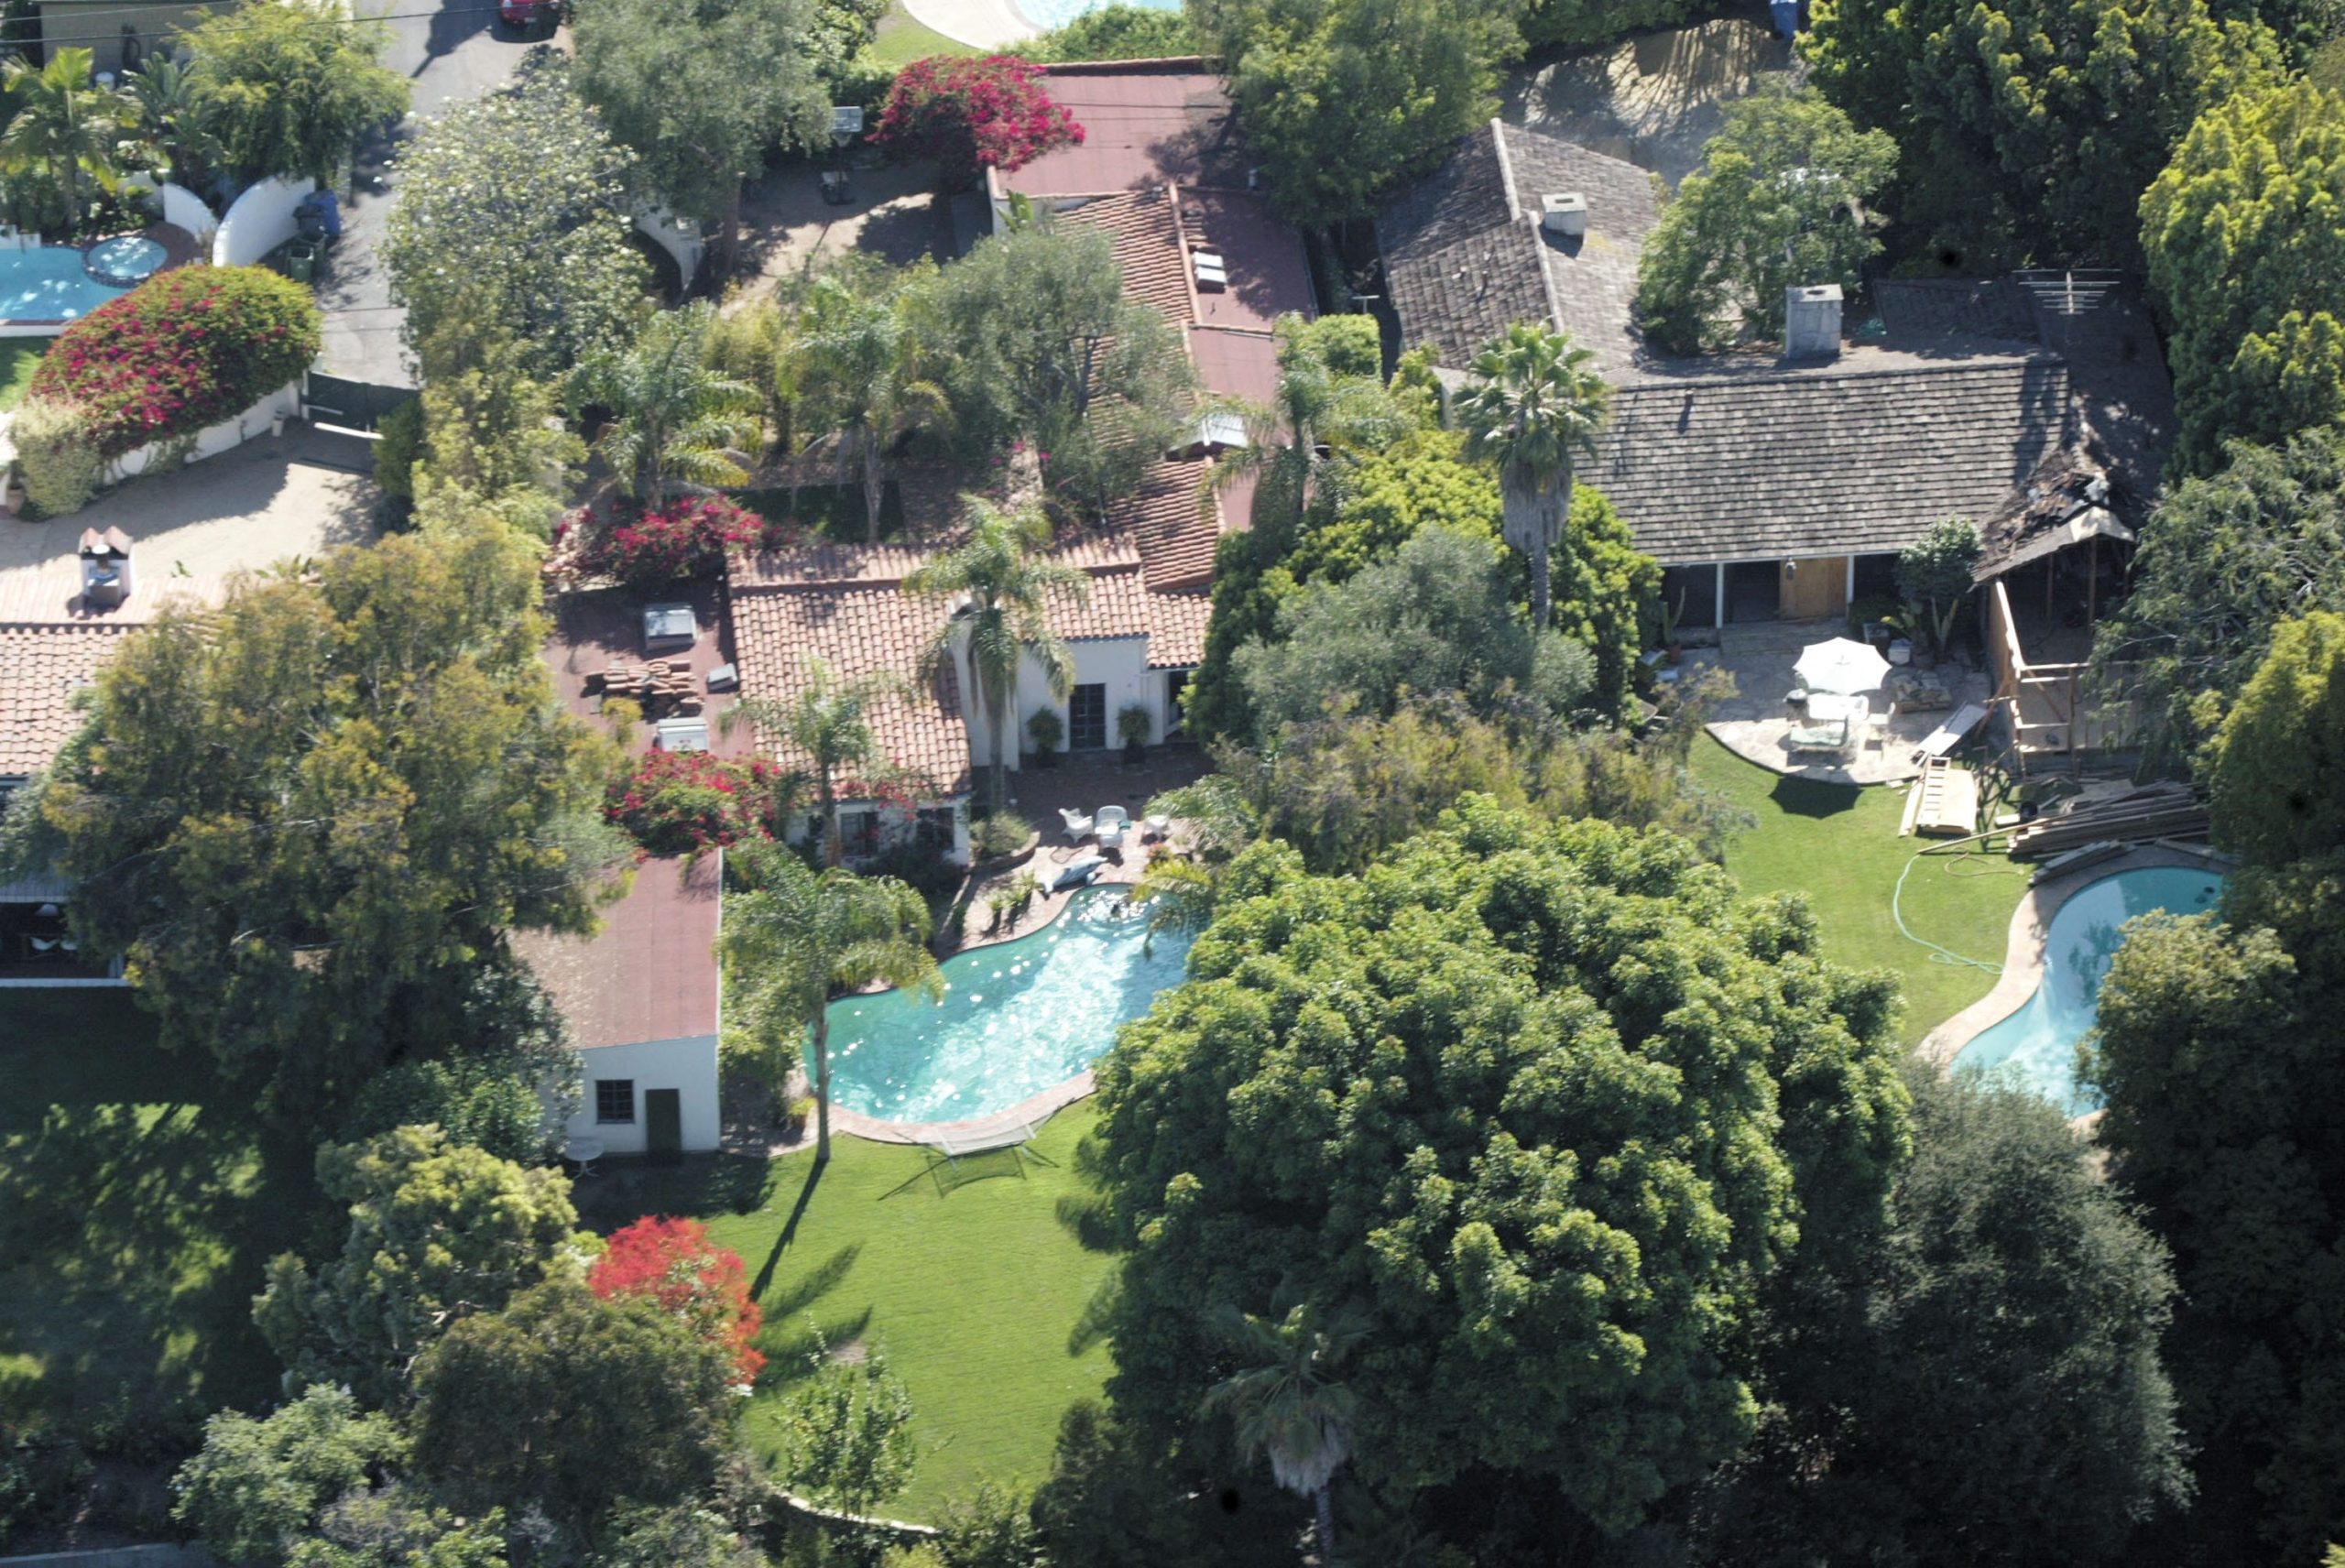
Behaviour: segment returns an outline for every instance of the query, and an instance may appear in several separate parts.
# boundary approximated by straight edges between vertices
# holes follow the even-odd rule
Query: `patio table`
[[[1849,721],[1868,705],[1864,698],[1822,691],[1810,692],[1805,707],[1812,724]]]

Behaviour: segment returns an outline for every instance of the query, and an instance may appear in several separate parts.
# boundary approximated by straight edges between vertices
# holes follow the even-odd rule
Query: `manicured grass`
[[[985,51],[945,36],[913,18],[897,0],[880,18],[869,53],[876,60],[892,69],[899,70],[917,60],[939,56],[974,56]]]
[[[0,1097],[0,1414],[45,1414],[71,1427],[155,1413],[188,1399],[210,1407],[262,1399],[274,1388],[276,1363],[249,1322],[250,1302],[269,1256],[286,1245],[303,1203],[274,1202],[264,1191],[258,1146],[240,1106],[216,1090],[213,1062],[169,1055],[156,1047],[153,1023],[119,990],[0,991],[0,1059],[8,1084]]]
[[[1889,787],[1837,786],[1780,776],[1744,761],[1706,735],[1696,741],[1690,768],[1697,782],[1724,794],[1760,819],[1758,827],[1732,840],[1725,863],[1748,892],[1803,891],[1817,919],[1825,957],[1847,965],[1893,970],[1901,976],[1906,1000],[1902,1033],[1909,1044],[1987,992],[1996,977],[1990,970],[1946,962],[1900,933],[1892,917],[1892,893],[1910,860],[1929,840],[1895,836],[1906,795]],[[2000,964],[2011,917],[2024,888],[2024,869],[2001,855],[1929,855],[1911,871],[1899,904],[1906,924],[1918,935],[1963,955]]]
[[[916,1521],[933,1517],[939,1504],[986,1481],[1031,1484],[1045,1476],[1062,1413],[1079,1399],[1098,1394],[1109,1367],[1104,1344],[1075,1333],[1113,1258],[1085,1248],[1059,1213],[1060,1201],[1086,1190],[1073,1170],[1074,1146],[1096,1117],[1086,1105],[1060,1113],[1032,1146],[1051,1165],[1028,1162],[1021,1180],[1015,1156],[1003,1152],[963,1160],[959,1180],[923,1177],[927,1151],[838,1138],[831,1163],[809,1192],[812,1159],[705,1160],[675,1171],[614,1172],[614,1181],[581,1182],[580,1200],[599,1226],[648,1212],[693,1214],[707,1221],[713,1237],[744,1257],[768,1320],[761,1345],[770,1360],[747,1420],[751,1443],[769,1455],[779,1444],[779,1410],[806,1367],[815,1331],[829,1346],[882,1350],[912,1397],[921,1461],[911,1487],[887,1511]]]
[[[0,339],[0,411],[14,409],[22,401],[34,373],[54,338],[25,338],[21,339]]]

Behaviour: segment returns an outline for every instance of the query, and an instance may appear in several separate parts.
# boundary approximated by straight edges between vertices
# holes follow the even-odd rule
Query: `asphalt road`
[[[361,9],[392,17],[384,24],[391,38],[383,62],[411,82],[412,103],[408,121],[379,132],[362,144],[354,158],[354,192],[344,202],[344,237],[330,248],[316,285],[325,318],[321,365],[330,374],[383,385],[413,386],[400,333],[405,313],[390,301],[388,281],[376,253],[395,193],[386,173],[391,154],[417,123],[452,103],[474,98],[504,82],[529,44],[496,24],[493,0],[442,0],[436,13],[422,16],[427,0],[369,0]]]

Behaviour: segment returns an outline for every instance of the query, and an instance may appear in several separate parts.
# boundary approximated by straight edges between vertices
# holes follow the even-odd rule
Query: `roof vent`
[[[1225,292],[1229,285],[1225,258],[1220,253],[1200,250],[1192,253],[1196,289],[1202,292]]]
[[[1543,195],[1542,200],[1541,226],[1547,232],[1571,237],[1582,236],[1587,233],[1588,213],[1587,199],[1583,193],[1569,192]]]
[[[1785,354],[1790,358],[1834,358],[1840,353],[1843,290],[1837,283],[1814,286],[1794,286],[1786,289]]]
[[[135,585],[130,539],[117,527],[105,529],[84,528],[78,548],[84,601],[90,607],[117,607],[129,597]]]

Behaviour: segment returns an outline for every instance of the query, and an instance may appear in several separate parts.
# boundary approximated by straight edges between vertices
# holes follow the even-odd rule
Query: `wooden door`
[[[680,1090],[670,1088],[647,1090],[644,1096],[647,1124],[647,1149],[651,1158],[664,1161],[681,1160],[683,1150],[681,1127]]]
[[[1797,569],[1783,577],[1780,615],[1783,619],[1805,620],[1845,615],[1848,607],[1847,586],[1849,561],[1846,556],[1809,558],[1784,564]]]

